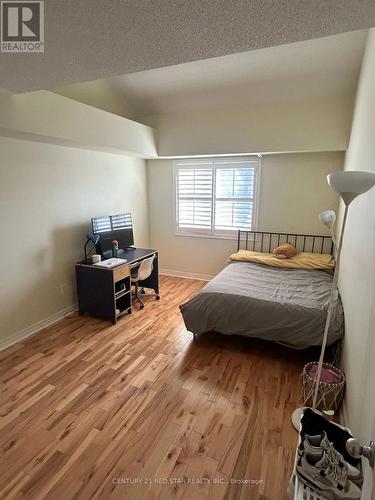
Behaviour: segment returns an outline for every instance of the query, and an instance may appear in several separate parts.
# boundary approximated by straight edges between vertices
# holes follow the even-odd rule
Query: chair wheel
[[[156,297],[156,300],[160,300],[160,296],[158,294]]]
[[[144,307],[144,305],[140,305],[140,309],[143,309]]]
[[[140,293],[143,294],[145,294],[145,290],[143,288]]]

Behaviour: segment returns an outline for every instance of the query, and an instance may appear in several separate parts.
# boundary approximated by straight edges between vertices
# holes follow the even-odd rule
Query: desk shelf
[[[124,296],[131,293],[129,292],[131,291],[124,290],[122,290],[120,291],[116,293],[115,292],[115,297],[116,301]]]
[[[115,284],[115,298],[116,300],[127,294],[131,292],[130,286],[131,286],[130,280],[126,278],[116,283]]]
[[[130,290],[121,295],[120,297],[116,297],[116,316],[118,317],[127,312],[128,313],[130,314],[132,305],[131,302],[131,294]],[[118,309],[121,312],[117,312]]]

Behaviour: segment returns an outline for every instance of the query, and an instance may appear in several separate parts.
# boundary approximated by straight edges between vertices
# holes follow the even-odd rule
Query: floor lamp
[[[336,249],[336,264],[332,284],[321,350],[315,381],[313,400],[313,410],[317,409],[316,408],[319,388],[325,352],[331,320],[335,307],[338,295],[338,291],[337,287],[339,274],[341,252],[346,224],[349,205],[357,196],[366,192],[375,185],[375,174],[369,172],[355,171],[341,171],[328,174],[327,179],[329,186],[340,195],[345,205],[344,215],[339,243],[337,244],[336,239],[333,239]],[[336,217],[334,211],[325,211],[320,214],[320,219],[331,231],[333,235],[333,226]],[[300,406],[293,413],[291,419],[295,428],[299,431],[300,420],[305,408]]]

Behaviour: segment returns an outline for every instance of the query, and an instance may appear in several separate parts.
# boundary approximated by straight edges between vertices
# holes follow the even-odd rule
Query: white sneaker
[[[313,436],[306,435],[303,444],[303,449],[311,456],[315,455],[319,461],[322,456],[322,452],[325,451],[332,462],[340,467],[345,469],[348,479],[357,483],[362,482],[362,475],[360,470],[345,461],[343,457],[334,447],[328,438],[325,431],[321,434]]]
[[[330,459],[327,453],[324,450],[319,461],[316,454],[311,455],[307,452],[303,453],[297,462],[296,472],[301,478],[305,482],[321,492],[323,496],[331,500],[359,500],[361,495],[361,490],[353,482],[349,480],[345,469],[339,466]]]

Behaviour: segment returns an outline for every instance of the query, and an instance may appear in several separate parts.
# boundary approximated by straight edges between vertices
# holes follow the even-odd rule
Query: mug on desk
[[[101,255],[95,254],[93,254],[92,257],[92,264],[97,264],[97,263],[101,262]]]

